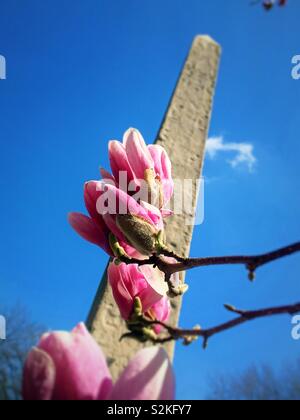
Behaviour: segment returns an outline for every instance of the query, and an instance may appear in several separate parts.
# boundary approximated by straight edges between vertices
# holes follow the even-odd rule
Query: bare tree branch
[[[139,260],[122,257],[121,260],[127,264],[133,264],[144,265],[148,264],[156,266],[166,275],[167,279],[173,274],[177,272],[185,271],[199,267],[214,265],[219,265],[240,264],[245,266],[249,272],[249,278],[252,280],[256,269],[266,264],[290,255],[300,251],[300,242],[295,243],[287,246],[264,254],[245,256],[246,255],[229,256],[211,257],[189,258],[185,259],[177,256],[170,251],[166,253],[169,257],[171,254],[173,258],[177,259],[178,263],[172,263],[168,262],[161,256],[153,256],[146,260],[141,261]]]
[[[199,337],[203,337],[203,347],[206,348],[209,339],[215,335],[223,332],[255,319],[285,314],[292,315],[300,312],[300,302],[295,304],[283,306],[266,308],[252,311],[248,310],[240,310],[230,305],[224,305],[227,310],[239,315],[238,317],[229,321],[208,329],[203,329],[198,326],[192,329],[184,329],[171,326],[158,320],[151,320],[143,316],[138,319],[134,327],[134,331],[138,330],[138,325],[142,328],[157,325],[163,327],[168,334],[154,337],[149,336],[149,339],[154,342],[162,344],[170,341],[183,339],[184,344],[189,344]]]
[[[16,400],[21,399],[21,384],[23,364],[28,352],[33,345],[35,345],[45,328],[38,324],[31,321],[30,317],[26,310],[23,306],[17,305],[15,307],[9,308],[0,307],[0,313],[5,315],[7,323],[7,336],[5,341],[0,340],[0,400]]]
[[[239,310],[230,305],[225,305],[226,309],[240,316],[229,321],[208,329],[204,329],[197,327],[190,329],[183,329],[171,326],[161,321],[149,319],[143,315],[136,314],[134,322],[128,323],[129,333],[124,336],[138,339],[143,341],[150,340],[156,343],[165,343],[174,340],[182,339],[185,344],[189,344],[197,338],[202,337],[204,349],[206,347],[209,339],[215,335],[255,319],[270,316],[286,314],[292,315],[296,313],[300,312],[300,303],[297,304],[263,309],[252,311]],[[163,252],[164,256],[155,255],[143,261],[122,257],[120,260],[127,264],[150,265],[157,266],[165,275],[165,279],[169,287],[169,296],[185,293],[184,285],[173,285],[171,277],[174,273],[191,269],[198,267],[214,265],[241,264],[245,266],[249,272],[249,279],[253,281],[255,271],[257,268],[274,261],[293,254],[300,251],[300,242],[295,243],[268,253],[248,256],[243,255],[199,258],[189,258],[185,259],[177,256],[171,251]],[[160,325],[169,334],[165,335],[156,336],[151,328],[155,325]],[[178,261],[174,263],[166,260],[165,256],[172,257]]]
[[[245,266],[250,272],[254,273],[255,270],[263,265],[293,254],[300,251],[300,242],[295,243],[268,253],[256,255],[248,256],[243,255],[233,256],[210,257],[200,258],[191,258],[173,265],[171,272],[183,271],[203,266],[216,265],[239,264],[245,265]]]

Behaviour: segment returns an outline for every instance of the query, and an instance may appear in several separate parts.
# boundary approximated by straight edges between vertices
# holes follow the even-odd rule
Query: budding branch
[[[171,277],[175,273],[192,269],[198,267],[213,265],[240,264],[245,265],[249,273],[249,278],[253,280],[255,270],[261,266],[271,262],[293,254],[300,251],[300,241],[288,246],[263,254],[248,256],[243,255],[235,256],[207,257],[203,258],[187,258],[179,257],[171,251],[165,250],[164,256],[172,257],[178,261],[174,263],[167,262],[162,255],[154,255],[143,261],[129,258],[122,256],[121,261],[127,264],[150,265],[158,267],[165,275],[165,279],[169,286],[170,295],[176,294],[172,284]],[[265,317],[286,314],[292,315],[300,312],[300,303],[292,305],[275,307],[251,311],[240,310],[230,305],[225,305],[225,309],[240,316],[227,322],[208,329],[203,329],[199,327],[192,329],[183,329],[171,326],[161,321],[149,319],[142,315],[138,318],[136,327],[142,331],[144,327],[150,327],[155,325],[159,325],[164,328],[168,335],[162,336],[148,336],[148,339],[156,343],[162,344],[170,341],[182,339],[185,344],[189,344],[197,338],[202,337],[204,349],[206,348],[208,341],[212,336],[235,327],[252,320]],[[135,332],[124,335],[135,337]]]
[[[175,340],[183,339],[185,344],[189,344],[195,339],[199,337],[203,337],[203,347],[206,348],[209,339],[213,336],[217,334],[233,328],[252,320],[265,317],[285,314],[292,315],[300,312],[300,302],[293,305],[282,306],[250,311],[242,310],[237,309],[230,305],[224,305],[227,310],[240,316],[236,318],[224,323],[208,329],[201,329],[200,327],[196,327],[193,329],[183,329],[170,326],[158,320],[151,321],[145,320],[147,325],[160,325],[167,331],[169,335],[164,337],[157,337],[157,339],[152,341],[159,343],[163,343]]]
[[[252,273],[261,266],[271,262],[293,254],[300,251],[300,242],[295,243],[268,253],[256,255],[248,256],[243,255],[233,256],[207,257],[193,258],[186,258],[180,257],[170,251],[166,252],[164,255],[171,256],[177,260],[176,264],[165,261],[163,257],[155,255],[144,261],[122,257],[121,260],[127,264],[133,264],[144,265],[148,264],[157,266],[166,276],[170,276],[175,273],[205,266],[216,265],[240,264],[245,266]]]

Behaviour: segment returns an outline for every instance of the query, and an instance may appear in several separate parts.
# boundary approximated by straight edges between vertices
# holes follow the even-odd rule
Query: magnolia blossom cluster
[[[158,145],[147,146],[140,132],[135,129],[128,129],[124,135],[123,142],[113,141],[109,142],[109,157],[112,174],[101,168],[102,181],[88,181],[84,187],[84,199],[89,216],[78,213],[70,213],[69,218],[70,224],[83,238],[99,246],[111,256],[117,258],[109,265],[108,276],[115,300],[124,319],[129,321],[133,313],[135,301],[138,297],[142,307],[142,312],[150,318],[165,321],[169,318],[171,308],[167,294],[168,289],[163,274],[159,270],[147,265],[141,266],[134,264],[128,265],[124,263],[120,264],[118,260],[121,256],[143,260],[154,254],[159,253],[164,245],[164,226],[163,219],[172,213],[166,208],[174,192],[171,162],[164,148]],[[159,333],[159,327],[153,327],[154,331]],[[179,279],[173,279],[175,284]]]
[[[114,298],[119,308],[121,316],[128,322],[135,316],[138,302],[139,312],[151,320],[168,321],[171,308],[167,294],[168,288],[162,272],[153,266],[121,263],[122,256],[129,259],[144,260],[154,254],[159,254],[164,247],[164,226],[163,219],[171,214],[166,208],[173,194],[174,186],[171,171],[171,162],[166,152],[162,147],[155,145],[147,147],[140,133],[134,129],[130,129],[125,133],[123,143],[114,140],[109,143],[109,156],[112,173],[101,169],[103,180],[87,182],[84,187],[84,199],[89,216],[73,212],[69,216],[70,225],[86,240],[101,247],[113,259],[108,269],[108,276]],[[113,384],[104,356],[100,348],[82,323],[71,332],[56,332],[44,335],[37,347],[30,352],[24,367],[23,388],[24,400],[60,400],[143,399],[174,399],[174,381],[170,363],[163,349],[154,347],[140,351],[129,364],[117,382]],[[160,333],[161,326],[156,325],[150,328],[150,334]],[[172,279],[175,286],[180,282],[176,276]]]

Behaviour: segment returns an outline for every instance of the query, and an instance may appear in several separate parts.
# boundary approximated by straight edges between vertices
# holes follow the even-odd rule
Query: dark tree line
[[[296,401],[300,400],[300,358],[293,363],[288,361],[277,373],[271,366],[265,365],[260,367],[252,366],[240,374],[230,375],[220,375],[210,380],[210,390],[206,399],[212,400],[255,401]]]
[[[16,306],[10,309],[0,308],[0,314],[6,318],[6,340],[0,340],[0,400],[19,400],[21,397],[22,370],[24,361],[28,352],[37,342],[40,336],[45,329],[41,326],[31,321],[27,311],[21,306]]]

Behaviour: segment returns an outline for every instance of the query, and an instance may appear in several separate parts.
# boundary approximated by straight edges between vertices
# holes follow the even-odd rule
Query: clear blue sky
[[[87,315],[107,259],[102,251],[80,239],[69,227],[66,218],[70,210],[83,210],[82,187],[84,181],[98,177],[98,166],[108,166],[107,140],[120,137],[130,125],[139,128],[150,143],[154,140],[184,59],[194,36],[200,33],[208,33],[223,45],[223,54],[210,132],[211,136],[224,136],[224,142],[246,142],[252,144],[257,162],[251,174],[245,165],[233,169],[227,161],[231,154],[221,153],[205,163],[204,173],[207,178],[205,202],[206,221],[195,230],[192,252],[194,256],[262,252],[300,239],[299,208],[300,204],[299,155],[300,82],[291,78],[291,57],[300,53],[299,1],[291,0],[285,9],[277,9],[267,14],[259,7],[249,7],[249,0],[43,0],[0,0],[0,53],[7,58],[7,81],[0,80],[1,243],[0,288],[1,303],[8,305],[21,301],[29,308],[32,318],[53,329],[69,329]],[[258,321],[212,339],[206,352],[202,351],[200,342],[188,348],[178,346],[175,363],[178,398],[203,398],[207,391],[207,380],[219,372],[234,373],[256,362],[268,362],[275,366],[300,354],[300,343],[290,339],[290,318]],[[209,326],[229,318],[221,305],[226,302],[247,308],[290,303],[299,300],[300,256],[295,256],[260,269],[255,285],[247,282],[245,271],[240,267],[203,268],[188,275],[190,291],[185,298],[181,321],[182,326]]]

